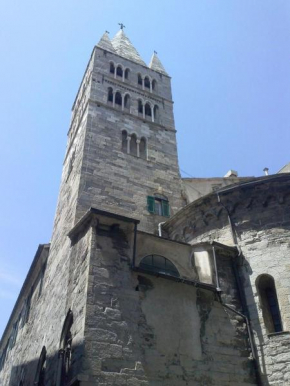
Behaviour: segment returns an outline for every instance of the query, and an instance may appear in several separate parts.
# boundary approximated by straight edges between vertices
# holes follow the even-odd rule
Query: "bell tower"
[[[111,41],[106,31],[94,49],[72,108],[72,118],[68,136],[68,145],[64,164],[59,205],[63,208],[67,203],[70,208],[75,207],[74,224],[91,206],[118,214],[128,216],[141,220],[140,229],[154,233],[157,229],[157,225],[182,207],[181,184],[178,163],[171,86],[171,81],[155,51],[148,67],[123,31],[125,26],[121,25],[121,29]]]

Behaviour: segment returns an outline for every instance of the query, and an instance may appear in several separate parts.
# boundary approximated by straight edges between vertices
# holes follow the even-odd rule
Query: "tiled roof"
[[[168,74],[165,70],[161,62],[156,53],[155,52],[152,56],[149,66],[151,69],[168,76]]]
[[[123,31],[123,29],[120,29],[111,42],[117,54],[125,58],[133,61],[139,64],[146,66],[145,62],[142,59],[137,51]]]
[[[101,38],[97,46],[108,51],[116,53],[115,52],[115,50],[110,40],[107,32],[105,32]]]

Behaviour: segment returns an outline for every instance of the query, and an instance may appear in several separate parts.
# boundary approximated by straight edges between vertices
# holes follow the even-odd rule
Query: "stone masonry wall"
[[[214,240],[232,245],[236,243],[241,251],[241,255],[237,262],[239,269],[251,323],[253,329],[263,385],[287,386],[290,381],[290,335],[289,331],[290,313],[290,268],[289,264],[290,234],[290,176],[284,175],[273,181],[271,177],[261,182],[253,183],[243,187],[220,193],[220,199],[225,208],[218,202],[216,193],[189,205],[164,227],[168,232],[170,237],[192,243]],[[256,284],[257,278],[262,274],[268,274],[274,278],[282,321],[284,333],[268,334],[266,329],[262,313],[262,309]],[[233,236],[229,224],[228,212],[233,225]]]

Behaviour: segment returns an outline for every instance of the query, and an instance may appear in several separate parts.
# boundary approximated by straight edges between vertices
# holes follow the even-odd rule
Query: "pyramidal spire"
[[[154,51],[154,52],[151,59],[149,66],[151,69],[168,76],[168,73],[166,71],[157,55],[156,51]]]
[[[115,52],[115,50],[110,40],[108,33],[108,31],[106,31],[101,38],[97,46],[101,48],[111,52]]]
[[[123,28],[121,28],[111,41],[112,45],[113,46],[116,53],[121,56],[135,62],[146,66],[145,62],[144,62],[135,48],[132,44],[129,39],[125,34],[123,30]]]

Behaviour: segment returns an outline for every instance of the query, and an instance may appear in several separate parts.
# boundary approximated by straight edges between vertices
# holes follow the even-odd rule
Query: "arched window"
[[[140,141],[139,148],[139,153],[141,158],[146,159],[147,159],[147,148],[146,144],[147,146],[146,140],[143,136]]]
[[[142,259],[139,265],[139,267],[145,270],[168,275],[177,277],[181,277],[177,269],[173,263],[171,261],[164,257],[159,255],[148,255]]]
[[[115,70],[115,67],[113,62],[110,62],[110,73],[114,74]]]
[[[138,85],[142,85],[142,78],[141,74],[138,74]]]
[[[138,100],[138,113],[142,115],[143,117],[143,104],[141,100]]]
[[[122,151],[126,153],[127,151],[127,132],[128,131],[124,130],[122,132]]]
[[[125,109],[129,109],[130,107],[130,95],[128,94],[126,94],[124,98],[124,107]]]
[[[144,85],[145,87],[150,89],[150,80],[148,76],[147,75],[144,79]]]
[[[127,68],[125,71],[125,79],[129,79],[129,74],[130,70]]]
[[[154,108],[154,122],[157,122],[158,124],[159,120],[159,109],[157,105],[155,105]]]
[[[117,68],[116,74],[118,74],[116,75],[122,77],[123,75],[123,70],[121,66],[119,65]]]
[[[108,89],[108,102],[113,103],[113,90],[110,86]]]
[[[130,148],[130,154],[133,155],[137,156],[137,138],[135,134],[133,134],[131,135]]]
[[[59,358],[59,362],[61,378],[61,382],[60,384],[64,385],[68,382],[70,374],[71,361],[72,351],[72,338],[71,329],[73,322],[73,314],[71,310],[69,310],[66,317],[63,327],[61,335],[60,343]]]
[[[157,91],[157,83],[155,79],[152,81],[152,89],[153,91]]]
[[[45,381],[46,363],[46,350],[45,345],[42,349],[41,354],[39,359],[36,373],[34,383],[34,385],[41,386],[45,386]]]
[[[151,117],[152,115],[151,107],[149,103],[146,103],[145,106],[145,116],[147,116]]]
[[[275,283],[273,277],[267,274],[263,274],[258,277],[256,282],[256,286],[258,291],[264,321],[266,329],[268,333],[279,332],[283,331],[281,318],[280,314],[279,305],[276,292]]]
[[[120,92],[116,92],[115,97],[115,105],[123,106],[122,105],[122,97]]]

